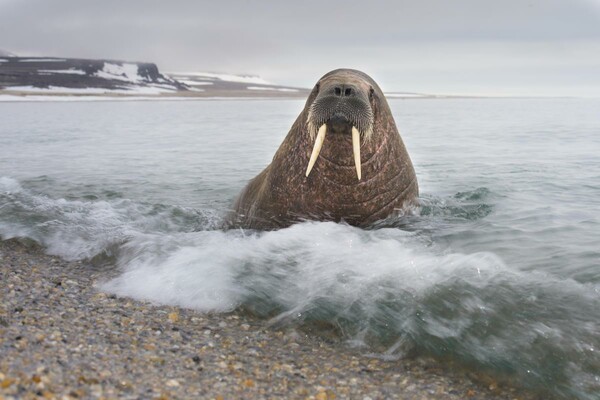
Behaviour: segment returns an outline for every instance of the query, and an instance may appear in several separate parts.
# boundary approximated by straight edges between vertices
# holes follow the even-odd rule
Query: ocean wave
[[[103,253],[112,252],[117,247],[139,234],[154,232],[178,232],[214,228],[221,223],[217,212],[210,210],[199,210],[178,206],[135,202],[128,199],[117,198],[109,200],[88,200],[54,199],[24,188],[17,180],[7,177],[0,177],[0,236],[5,239],[23,237],[34,240],[44,246],[49,254],[58,255],[68,260],[88,259]]]
[[[124,274],[102,285],[101,289],[123,296],[208,311],[222,312],[240,308],[269,319],[270,323],[296,326],[314,333],[333,332],[342,340],[358,343],[388,356],[399,355],[414,349],[441,356],[448,355],[467,363],[517,376],[530,383],[555,388],[557,393],[570,393],[571,388],[583,386],[588,390],[598,386],[600,310],[598,288],[536,272],[524,272],[512,269],[493,253],[439,253],[417,234],[395,229],[366,231],[341,224],[309,222],[272,232],[214,231],[138,237],[125,245],[120,261]]]
[[[449,225],[450,235],[460,235],[463,241],[476,241],[484,228],[475,229],[472,224],[481,224],[494,209],[494,193],[482,187],[445,197],[423,196],[420,210],[407,218],[367,230],[330,222],[306,222],[276,231],[218,230],[221,210],[192,208],[137,202],[120,197],[93,196],[82,199],[56,199],[37,193],[10,177],[0,178],[0,237],[27,237],[44,245],[48,252],[69,259],[84,259],[111,253],[121,273],[116,278],[100,284],[97,289],[136,299],[191,308],[204,312],[225,312],[240,308],[266,319],[272,324],[296,327],[318,335],[327,334],[384,357],[401,357],[415,351],[451,358],[476,367],[505,374],[562,395],[582,398],[600,389],[600,337],[600,286],[596,283],[582,282],[552,274],[543,269],[527,270],[513,266],[495,252],[459,252],[431,235]]]

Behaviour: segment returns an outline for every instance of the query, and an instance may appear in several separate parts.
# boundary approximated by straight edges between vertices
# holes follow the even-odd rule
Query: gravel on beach
[[[253,399],[290,398],[327,400],[338,399],[535,399],[533,395],[487,378],[449,368],[434,360],[423,358],[388,361],[368,356],[343,344],[288,330],[269,329],[266,322],[238,312],[223,314],[207,314],[187,309],[149,304],[100,292],[95,285],[107,278],[107,272],[83,262],[69,262],[45,254],[37,247],[10,240],[0,242],[0,399],[85,399],[92,398],[115,399]]]

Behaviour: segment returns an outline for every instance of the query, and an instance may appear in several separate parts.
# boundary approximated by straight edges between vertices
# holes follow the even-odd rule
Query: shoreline
[[[40,91],[23,92],[6,89],[0,89],[0,102],[25,102],[48,101],[185,101],[210,100],[304,100],[308,97],[309,91],[290,92],[264,91],[260,93],[247,90],[218,90],[196,91],[177,91],[159,94],[129,93],[91,93],[87,94],[81,93],[56,93]],[[483,100],[496,99],[585,99],[589,97],[557,96],[494,96],[472,95],[408,95],[393,93],[385,93],[387,101],[402,100],[450,100],[479,99]]]
[[[460,371],[430,358],[410,358],[391,361],[370,357],[339,342],[306,335],[290,329],[267,328],[267,322],[237,311],[223,314],[205,314],[193,310],[152,304],[102,293],[95,286],[115,273],[115,269],[95,267],[87,261],[70,262],[44,254],[39,246],[14,239],[0,242],[0,390],[0,400],[35,397],[76,399],[81,398],[195,398],[218,399],[254,398],[367,399],[393,398],[408,399],[536,399],[541,397],[468,372]]]

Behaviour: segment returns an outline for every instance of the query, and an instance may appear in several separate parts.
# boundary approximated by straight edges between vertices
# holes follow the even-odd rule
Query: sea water
[[[320,328],[335,332],[340,341],[357,347],[356,351],[392,358],[414,353],[428,354],[501,376],[511,377],[526,385],[566,398],[599,399],[600,387],[600,99],[415,99],[390,101],[390,106],[415,167],[421,191],[420,206],[413,214],[368,231],[333,222],[305,222],[277,231],[220,230],[222,218],[245,183],[265,168],[305,103],[297,100],[230,100],[99,102],[25,102],[0,104],[0,237],[26,237],[43,245],[47,252],[72,260],[95,260],[119,267],[117,277],[99,285],[98,290],[150,301],[215,312],[245,309],[265,318],[265,323],[297,327],[319,336]]]

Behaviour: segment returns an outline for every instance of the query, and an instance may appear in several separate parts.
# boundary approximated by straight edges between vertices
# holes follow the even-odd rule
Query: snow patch
[[[178,79],[178,81],[187,85],[197,86],[204,85],[214,85],[214,83],[209,81],[196,81],[192,80]]]
[[[102,101],[183,101],[204,100],[202,99],[195,99],[180,97],[164,97],[150,96],[146,97],[140,96],[123,96],[119,97],[95,95],[82,96],[70,95],[59,96],[47,95],[27,95],[23,96],[19,95],[4,95],[0,94],[0,103],[5,102],[79,102]]]
[[[82,70],[74,69],[67,69],[63,70],[38,70],[38,72],[43,73],[48,73],[53,74],[51,73],[67,74],[86,75],[86,72]]]
[[[101,78],[111,80],[117,80],[134,83],[143,82],[147,80],[138,74],[138,66],[135,64],[127,63],[123,63],[122,65],[111,63],[105,62],[102,70],[97,71],[94,75]]]
[[[25,59],[20,59],[17,61],[22,62],[65,62],[66,60],[67,59],[49,58],[29,58]]]
[[[185,77],[201,77],[210,79],[223,81],[230,82],[236,82],[252,84],[264,84],[266,85],[271,84],[259,76],[247,75],[218,74],[215,73],[201,72],[173,72],[169,75]]]
[[[63,94],[140,94],[153,95],[165,93],[171,93],[177,90],[173,88],[159,87],[139,87],[116,89],[94,88],[71,88],[51,86],[47,88],[42,88],[31,86],[14,86],[4,89],[7,90],[28,93],[40,93]]]
[[[161,76],[156,79],[157,82],[173,84],[176,82],[172,79],[170,77],[161,75]]]

